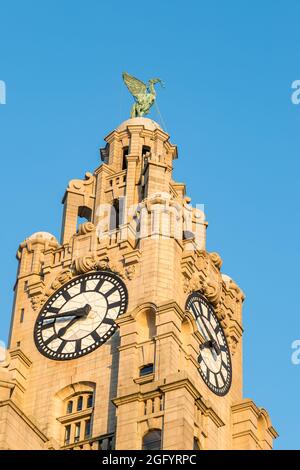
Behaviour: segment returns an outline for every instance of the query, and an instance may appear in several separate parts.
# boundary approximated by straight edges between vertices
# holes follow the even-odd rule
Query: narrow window
[[[69,445],[70,443],[71,429],[71,425],[67,425],[66,427],[65,425],[65,430],[64,445]]]
[[[111,206],[110,221],[110,230],[114,230],[119,228],[119,222],[120,224],[119,217],[119,201],[118,199],[114,199]]]
[[[149,146],[145,146],[145,144],[142,148],[142,157],[144,157],[147,153],[151,153],[151,148]]]
[[[123,155],[122,166],[122,170],[126,170],[127,168],[127,157],[129,152],[129,148],[128,146],[123,148]]]
[[[91,435],[91,419],[89,419],[85,421],[85,439],[89,438]]]
[[[154,370],[154,368],[153,364],[148,364],[141,367],[140,371],[140,375],[141,377],[147,375],[152,374]]]
[[[89,408],[93,406],[93,395],[91,394],[89,394],[87,400],[87,408]]]
[[[20,323],[23,323],[24,319],[24,313],[25,315],[24,309],[21,309],[20,318]]]
[[[72,413],[73,409],[73,402],[71,399],[67,404],[67,414],[68,414]]]
[[[77,404],[77,411],[81,411],[83,407],[83,398],[81,395],[78,399]]]
[[[81,423],[79,422],[75,424],[75,431],[74,438],[74,442],[78,442],[80,439],[80,433]]]

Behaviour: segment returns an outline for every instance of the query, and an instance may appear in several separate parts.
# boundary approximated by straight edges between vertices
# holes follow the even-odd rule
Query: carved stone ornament
[[[221,297],[222,289],[222,278],[220,273],[220,269],[222,262],[220,256],[216,253],[212,253],[210,254],[202,250],[196,262],[196,266],[199,271],[200,282],[201,286],[200,289],[204,296],[211,302],[214,307],[216,307]]]
[[[103,271],[108,270],[113,272],[117,274],[121,277],[124,278],[126,274],[123,264],[120,262],[112,262],[107,255],[98,259],[95,255],[91,254],[85,256],[79,257],[75,259],[72,264],[72,268],[75,274],[81,274],[96,270],[101,270]]]
[[[97,261],[94,256],[95,255],[90,255],[82,256],[74,259],[72,266],[72,268],[76,274],[80,274],[95,270],[97,269]]]
[[[96,228],[95,225],[91,222],[85,222],[87,223],[80,224],[78,230],[78,235],[85,235],[85,234],[93,232]]]
[[[78,179],[74,179],[70,181],[67,189],[73,191],[77,192],[82,193],[92,194],[93,190],[93,184],[95,179],[93,175],[89,172],[85,172],[85,179],[83,180]]]

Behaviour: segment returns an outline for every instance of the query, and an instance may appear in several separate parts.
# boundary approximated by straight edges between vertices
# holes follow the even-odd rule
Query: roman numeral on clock
[[[91,334],[91,335],[95,342],[99,342],[101,338],[100,337],[96,331],[92,331]]]
[[[104,282],[104,279],[100,279],[98,283],[96,285],[94,289],[94,290],[99,292]]]
[[[77,339],[79,340],[76,340],[75,348],[75,352],[78,353],[81,349],[81,344],[82,340],[81,339]]]
[[[57,314],[60,310],[61,309],[57,308],[50,306],[47,311],[50,313]]]
[[[70,300],[71,298],[71,296],[68,291],[64,291],[63,290],[62,295],[66,301]]]
[[[66,340],[62,340],[60,345],[59,346],[56,351],[57,354],[60,354],[63,350],[67,342]]]
[[[102,323],[106,324],[111,325],[111,326],[115,324],[114,320],[110,318],[106,317],[105,317],[102,322]]]
[[[108,305],[108,309],[113,309],[111,308],[119,307],[121,305],[121,301],[117,301],[117,302],[112,303]]]
[[[86,292],[86,281],[85,279],[81,281],[80,286],[80,293]]]
[[[110,290],[105,293],[102,294],[106,297],[106,299],[113,293],[117,290],[117,287],[113,286]]]

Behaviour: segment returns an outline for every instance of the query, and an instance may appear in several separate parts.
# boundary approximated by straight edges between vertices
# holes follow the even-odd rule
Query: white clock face
[[[51,359],[60,360],[75,359],[91,352],[105,342],[115,331],[117,327],[115,321],[118,316],[125,312],[127,305],[127,290],[122,280],[114,274],[109,272],[96,272],[83,275],[70,281],[53,294],[42,309],[37,319],[34,332],[35,343],[40,352]]]
[[[231,360],[229,350],[224,332],[211,304],[199,293],[195,292],[190,295],[187,301],[186,308],[193,314],[199,330],[204,340],[200,347],[200,353],[198,358],[200,374],[207,386],[216,394],[221,396],[226,394],[231,386],[232,374]]]

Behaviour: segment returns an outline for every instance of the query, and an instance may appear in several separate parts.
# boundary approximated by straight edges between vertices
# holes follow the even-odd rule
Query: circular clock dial
[[[117,327],[115,321],[118,316],[125,312],[127,305],[127,290],[122,280],[113,273],[100,271],[83,275],[73,279],[56,291],[49,299],[43,307],[36,321],[34,332],[34,337],[37,348],[44,355],[55,360],[68,360],[80,357],[91,352],[104,343],[115,331]]]
[[[185,307],[193,314],[199,330],[204,340],[200,347],[200,352],[198,360],[199,364],[199,371],[201,376],[208,387],[216,394],[221,396],[226,394],[231,386],[232,374],[231,360],[229,350],[224,332],[211,304],[199,293],[195,292],[189,296]]]

